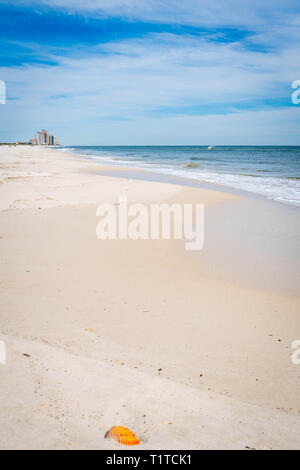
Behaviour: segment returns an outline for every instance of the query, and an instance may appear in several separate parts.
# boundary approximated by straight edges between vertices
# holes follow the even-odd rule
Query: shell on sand
[[[113,426],[105,433],[105,438],[113,438],[119,443],[123,445],[136,445],[140,444],[140,440],[136,437],[134,433],[127,428],[122,426]]]

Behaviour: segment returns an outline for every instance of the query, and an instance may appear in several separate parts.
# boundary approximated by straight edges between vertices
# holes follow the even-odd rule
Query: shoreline
[[[267,197],[261,194],[215,183],[207,182],[204,180],[199,180],[191,178],[186,178],[182,176],[168,175],[152,172],[151,170],[147,170],[130,167],[124,171],[124,167],[112,167],[108,164],[99,163],[99,165],[104,167],[99,172],[100,175],[105,175],[120,178],[126,178],[171,184],[187,187],[203,189],[244,197],[246,197],[267,202],[289,208],[293,210],[299,211],[300,206],[281,201],[275,200]]]
[[[6,366],[0,366],[1,384],[0,388],[2,425],[0,436],[0,448],[123,448],[102,438],[110,426],[120,424],[130,427],[143,442],[137,449],[189,449],[300,448],[299,367],[291,363],[291,344],[300,328],[299,268],[298,264],[300,224],[294,210],[254,198],[220,191],[98,174],[100,164],[83,161],[79,156],[51,149],[19,149],[0,149],[2,183],[0,187],[0,218],[1,228],[0,251],[2,266],[0,337],[7,345],[8,361]],[[186,254],[180,241],[98,241],[95,235],[97,205],[102,202],[116,202],[119,195],[127,195],[130,202],[203,202],[206,207],[206,240],[204,249],[199,253]]]
[[[282,219],[281,214],[290,214],[293,218],[298,216],[299,207],[295,205],[267,198],[263,195],[231,187],[228,187],[213,183],[171,175],[165,175],[138,168],[130,167],[122,167],[114,166],[100,162],[94,163],[91,159],[80,156],[76,154],[71,154],[80,160],[91,162],[95,165],[89,172],[102,176],[106,176],[119,179],[119,178],[171,185],[182,188],[186,188],[188,193],[189,188],[202,190],[220,194],[227,198],[233,197],[241,201],[241,205],[252,207],[256,204],[257,213],[252,215],[252,226],[256,225],[259,212],[262,212],[260,219],[265,218],[264,213],[274,214],[270,221],[269,231],[274,223],[274,218],[277,216]],[[292,283],[293,287],[291,290],[287,289],[287,284],[283,290],[298,296],[300,280],[300,272],[298,268],[297,274]],[[254,265],[252,269],[244,274],[243,278],[246,284],[256,276]],[[238,266],[234,277],[231,276],[231,281],[238,283],[241,279],[240,265]],[[223,272],[221,279],[225,280],[228,275],[228,271],[226,271],[225,262],[217,268],[219,268],[219,274],[222,269]],[[283,280],[281,275],[278,280],[276,288],[281,290]],[[261,287],[267,289],[273,288],[264,280]],[[295,227],[300,237],[300,224],[298,222]],[[273,278],[272,268],[267,274],[271,278]],[[239,241],[236,237],[235,242],[235,247],[240,245]],[[239,247],[240,256],[243,256],[241,252],[243,248]],[[299,245],[297,242],[298,253],[300,257]],[[276,251],[280,251],[282,247],[278,246]],[[257,283],[253,283],[254,287],[259,287]],[[265,249],[268,249],[266,239]],[[284,219],[280,223],[285,224]],[[213,236],[210,230],[209,236]],[[227,257],[226,263],[230,263]],[[250,226],[249,221],[245,222]],[[221,213],[218,218],[222,218]],[[265,269],[261,265],[260,269]],[[243,213],[243,207],[240,212]],[[264,225],[268,225],[266,221]],[[278,227],[273,230],[278,230]],[[97,165],[99,169],[97,172]],[[231,253],[234,259],[233,253]]]
[[[282,204],[285,206],[292,207],[299,210],[300,205],[290,202],[277,199],[273,196],[269,197],[265,194],[257,192],[247,189],[239,188],[233,185],[207,181],[204,179],[188,176],[169,174],[151,169],[152,168],[144,168],[137,166],[132,166],[124,164],[120,161],[115,163],[111,160],[106,162],[106,161],[97,160],[90,155],[75,153],[70,153],[84,161],[98,164],[101,168],[101,173],[117,177],[127,177],[137,179],[143,179],[147,181],[161,182],[173,184],[178,184],[182,186],[194,187],[238,195],[257,198],[266,201]],[[60,151],[65,152],[68,147],[61,147]],[[248,176],[242,174],[239,176]]]

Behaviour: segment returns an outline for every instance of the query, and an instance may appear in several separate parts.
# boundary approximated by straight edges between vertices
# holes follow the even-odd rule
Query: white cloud
[[[58,56],[54,49],[30,45],[34,51],[58,62],[57,66],[28,65],[21,67],[2,68],[1,78],[7,82],[8,97],[18,97],[18,101],[9,101],[0,117],[1,138],[15,128],[16,138],[28,138],[34,129],[42,126],[64,136],[67,142],[73,144],[76,135],[77,143],[196,143],[207,135],[216,143],[263,143],[272,143],[272,136],[282,143],[299,143],[300,108],[272,110],[268,107],[280,99],[290,99],[292,81],[300,78],[300,71],[297,48],[299,33],[296,27],[300,17],[294,16],[290,31],[291,40],[287,40],[288,28],[283,19],[276,34],[270,29],[263,31],[258,29],[247,41],[264,45],[274,45],[268,53],[246,47],[244,42],[218,42],[213,34],[200,37],[190,35],[162,34],[149,34],[143,38],[118,41],[78,49],[70,55]],[[119,11],[135,11],[135,15],[154,15],[162,21],[166,12],[164,1],[147,2],[148,9],[141,8],[132,0],[119,2]],[[190,0],[184,7],[192,21],[214,22],[213,8],[218,8],[216,1],[196,14],[196,6],[202,3]],[[234,18],[252,22],[251,15],[247,17],[248,3],[238,2],[241,7],[232,11],[232,0],[230,10],[224,9],[215,21],[229,21],[229,11],[234,14]],[[71,2],[74,6],[94,9],[100,5],[108,13],[112,13],[118,2],[90,2],[86,0],[84,4],[79,1]],[[179,19],[183,3],[173,1],[172,20]],[[264,7],[253,9],[252,16],[263,19]],[[71,6],[67,0],[56,0],[50,4]],[[267,100],[266,109],[248,110],[260,103],[260,109]],[[274,13],[283,2],[274,1]],[[216,134],[222,139],[218,142],[213,138]],[[236,111],[241,106],[249,111]],[[240,13],[244,4],[244,16]],[[257,7],[262,2],[254,2]]]
[[[270,22],[281,23],[286,18],[292,17],[295,12],[299,11],[298,1],[294,0],[272,0],[272,2],[263,2],[259,0],[221,0],[176,0],[20,0],[9,3],[40,6],[46,5],[52,8],[64,8],[71,12],[78,11],[107,16],[115,16],[138,20],[194,25],[237,26],[254,25],[258,27],[266,24],[266,20]]]
[[[50,105],[53,95],[73,94],[73,99],[65,98],[69,105],[80,102],[90,106],[97,116],[115,116],[115,112],[148,112],[164,106],[203,106],[221,103],[253,105],[255,100],[276,99],[282,96],[282,90],[290,85],[290,81],[297,78],[298,65],[294,59],[297,52],[295,46],[277,54],[273,53],[248,52],[240,43],[231,44],[211,42],[209,38],[185,37],[169,34],[151,34],[144,38],[113,42],[89,48],[87,54],[83,51],[70,57],[51,56],[51,51],[47,54],[48,58],[59,62],[58,67],[33,65],[3,69],[2,78],[13,83],[13,93],[19,96],[26,102],[34,95],[39,102],[44,100]]]

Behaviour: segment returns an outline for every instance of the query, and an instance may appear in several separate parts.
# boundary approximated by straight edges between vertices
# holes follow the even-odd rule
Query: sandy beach
[[[300,338],[300,227],[299,208],[220,188],[189,187],[133,177],[134,171],[101,165],[55,149],[24,146],[11,147],[3,146],[0,150],[0,254],[1,261],[0,340],[6,344],[7,364],[0,366],[0,449],[121,449],[120,445],[103,437],[112,425],[128,426],[141,440],[140,449],[300,449],[300,366],[292,362],[292,342]],[[129,202],[151,203],[156,202],[200,203],[205,205],[205,241],[203,251],[187,253],[181,240],[118,240],[100,241],[96,236],[96,207],[102,203],[117,203],[120,195],[127,196]]]

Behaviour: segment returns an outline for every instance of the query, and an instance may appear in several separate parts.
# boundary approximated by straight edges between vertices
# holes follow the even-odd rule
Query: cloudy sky
[[[0,106],[0,141],[29,139],[37,129],[46,128],[57,136],[63,145],[207,145],[211,144],[278,145],[300,145],[300,105],[294,105],[291,100],[291,82],[300,79],[300,6],[298,0],[222,0],[85,0],[0,0],[0,79],[5,81],[7,89],[7,103]]]

